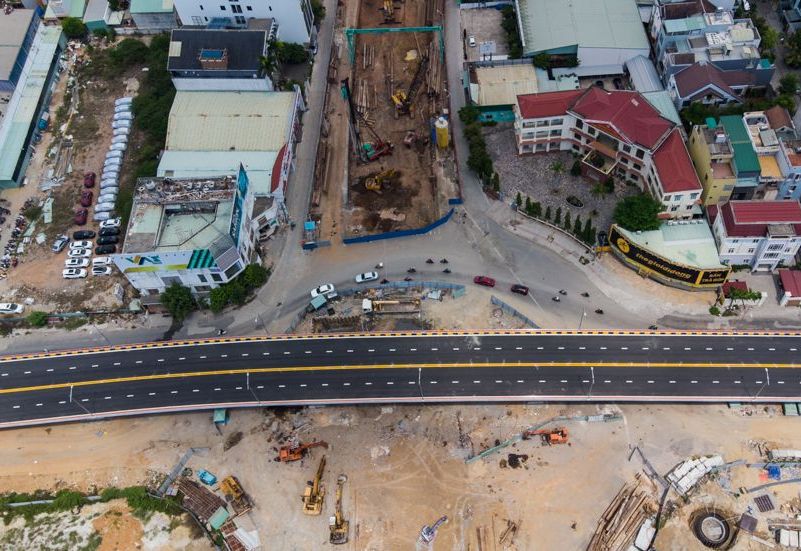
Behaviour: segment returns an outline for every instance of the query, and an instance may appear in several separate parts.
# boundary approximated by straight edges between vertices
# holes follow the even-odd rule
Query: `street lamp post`
[[[766,381],[762,385],[757,393],[754,398],[754,401],[756,401],[761,393],[765,387],[770,385],[770,381],[768,367],[764,368],[766,375]]]
[[[591,374],[591,382],[590,387],[588,393],[588,401],[591,397],[591,393],[594,386],[595,381],[594,372],[594,366],[590,366]]]
[[[586,308],[583,307],[582,309],[582,313],[578,327],[579,332],[580,331],[583,323],[583,321],[586,316]]]
[[[69,388],[69,402],[74,404],[78,406],[89,415],[91,416],[92,414],[90,411],[81,404],[73,399],[73,388],[72,384]]]
[[[424,396],[421,382],[422,368],[418,366],[418,385],[421,398],[424,402]]]

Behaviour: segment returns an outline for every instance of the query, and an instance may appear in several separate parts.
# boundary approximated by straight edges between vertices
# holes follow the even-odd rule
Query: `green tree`
[[[663,209],[663,205],[649,195],[641,194],[640,195],[630,196],[623,199],[616,205],[613,216],[615,222],[625,229],[631,231],[646,231],[655,230],[660,227],[660,222],[658,216]]]
[[[573,233],[576,237],[581,238],[583,229],[581,220],[580,215],[577,215],[572,229]]]
[[[530,199],[530,197],[526,196],[525,203],[525,212],[530,215],[532,214],[533,209],[533,205]]]
[[[545,220],[550,222],[552,214],[551,211],[551,207],[550,205],[546,207],[545,216]]]
[[[176,322],[182,322],[190,312],[195,308],[196,304],[189,288],[174,282],[161,295],[161,301],[164,306],[172,316]]]
[[[250,290],[260,287],[266,283],[270,273],[268,269],[264,268],[261,264],[254,263],[247,266],[239,277],[241,277],[246,287]]]
[[[799,78],[797,74],[793,72],[787,72],[780,80],[780,85],[779,89],[781,94],[793,96],[799,88]]]
[[[62,30],[68,39],[81,39],[85,37],[87,32],[87,29],[81,19],[74,17],[64,17],[61,21]]]
[[[540,203],[538,202],[534,202],[532,208],[532,215],[535,217],[539,218],[542,214],[542,207]]]
[[[523,202],[522,197],[520,192],[518,191],[516,195],[515,202],[516,206],[519,208],[520,208]]]
[[[460,119],[463,124],[468,125],[471,123],[476,122],[480,115],[480,111],[476,106],[471,104],[468,104],[459,109],[458,114]]]
[[[309,54],[305,47],[300,44],[294,43],[288,43],[280,41],[276,43],[276,51],[278,59],[281,63],[292,64],[299,64],[307,62],[309,58]]]
[[[26,321],[33,327],[42,327],[46,325],[48,321],[48,315],[46,312],[38,311],[33,311],[26,317]]]
[[[499,173],[495,172],[492,177],[492,188],[495,193],[500,193],[500,182]]]
[[[570,171],[571,175],[577,177],[581,175],[581,163],[579,160],[575,160],[572,166]]]
[[[544,52],[534,56],[532,61],[534,66],[538,68],[546,70],[551,67],[551,58],[550,54]]]
[[[761,30],[759,29],[761,35],[760,50],[763,52],[772,52],[772,51],[778,42],[779,34],[775,29],[766,23]]]
[[[230,302],[230,289],[225,285],[212,289],[209,295],[209,307],[212,312],[217,313],[221,312]]]
[[[322,0],[311,0],[311,6],[314,19],[314,24],[319,25],[325,17],[326,13],[325,5],[324,7]]]
[[[565,214],[564,223],[564,229],[567,231],[571,231],[572,227],[571,217],[571,213],[568,209]]]
[[[801,67],[801,32],[797,31],[788,37],[785,43],[785,62],[789,67],[796,68]]]
[[[109,51],[109,59],[121,69],[130,67],[134,65],[147,63],[150,55],[150,50],[147,45],[139,40],[132,38],[125,38]]]
[[[594,241],[595,230],[592,226],[592,221],[588,220],[586,223],[582,233],[582,239],[587,243],[591,245]]]
[[[562,218],[562,211],[561,206],[556,209],[554,222],[557,226],[561,224]]]

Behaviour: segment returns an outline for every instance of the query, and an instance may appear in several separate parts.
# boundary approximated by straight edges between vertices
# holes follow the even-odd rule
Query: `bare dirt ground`
[[[629,446],[638,445],[662,475],[690,455],[721,453],[727,461],[757,459],[751,440],[760,438],[775,446],[799,448],[798,418],[782,417],[755,407],[748,416],[720,406],[621,406],[622,420],[608,423],[566,422],[571,445],[547,447],[534,440],[524,441],[490,457],[467,465],[464,459],[482,449],[556,415],[585,415],[616,410],[583,403],[579,405],[455,405],[317,408],[294,410],[236,410],[221,436],[214,431],[209,413],[154,417],[0,432],[0,491],[116,486],[151,482],[167,471],[190,446],[210,448],[192,457],[189,468],[205,468],[219,477],[235,474],[256,503],[251,515],[263,543],[269,549],[317,549],[327,545],[327,516],[332,514],[336,475],[346,473],[344,515],[351,523],[351,541],[344,549],[366,550],[413,549],[421,527],[446,514],[449,518],[431,548],[437,550],[585,549],[599,516],[620,487],[644,467],[636,455],[629,461]],[[321,518],[302,515],[298,498],[324,452],[328,462],[323,480],[328,490]],[[281,464],[272,461],[279,441],[293,433],[304,441],[323,439],[331,445],[327,451],[316,449],[302,462]],[[667,522],[659,549],[699,549],[679,509]],[[740,467],[731,482],[731,488],[761,484],[759,470]],[[521,524],[516,537],[502,545],[497,543],[507,519]],[[798,486],[789,485],[777,488],[773,499],[779,504],[794,496]],[[705,486],[683,506],[694,510],[705,496],[719,496]],[[739,514],[749,505],[747,496],[724,504]],[[741,537],[734,549],[750,549],[747,539]],[[510,453],[517,454],[520,467],[509,467]]]

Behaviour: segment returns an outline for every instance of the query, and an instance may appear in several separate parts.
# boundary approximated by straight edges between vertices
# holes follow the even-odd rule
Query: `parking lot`
[[[505,59],[508,54],[508,48],[504,31],[501,27],[501,11],[493,8],[482,8],[480,9],[464,9],[460,11],[463,33],[466,37],[464,42],[467,61],[476,61],[481,59],[480,50],[480,44],[493,41],[495,45],[495,53],[493,57],[498,57]],[[474,37],[476,45],[470,47],[469,42],[470,37]]]

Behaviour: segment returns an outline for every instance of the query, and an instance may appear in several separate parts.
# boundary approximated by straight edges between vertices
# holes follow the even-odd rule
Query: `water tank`
[[[449,145],[449,124],[447,119],[443,117],[439,117],[434,123],[436,135],[436,141],[439,148],[446,149]]]

